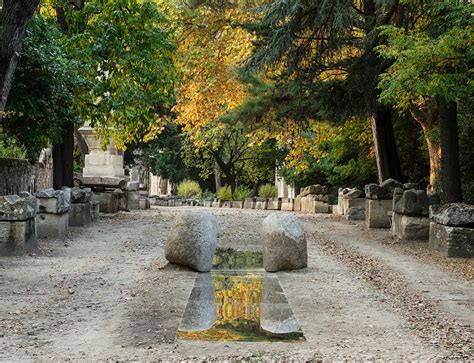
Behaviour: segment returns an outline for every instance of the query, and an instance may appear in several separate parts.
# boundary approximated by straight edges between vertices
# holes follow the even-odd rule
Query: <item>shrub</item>
[[[26,153],[27,155],[25,148],[17,144],[15,140],[14,139],[6,140],[1,140],[0,138],[0,158],[15,159],[26,159]]]
[[[235,199],[240,201],[252,197],[253,193],[253,192],[251,189],[244,186],[240,186],[236,188],[235,195]]]
[[[185,180],[179,184],[177,189],[178,193],[178,195],[184,198],[198,198],[201,194],[202,193],[201,189],[199,185],[196,181],[189,180]]]
[[[271,198],[275,198],[277,195],[277,188],[271,184],[264,184],[259,187],[259,197],[267,199]]]
[[[201,197],[202,200],[212,199],[216,198],[216,194],[206,189],[202,194]]]
[[[218,198],[224,200],[232,200],[232,191],[230,186],[223,186],[218,190],[217,195]]]

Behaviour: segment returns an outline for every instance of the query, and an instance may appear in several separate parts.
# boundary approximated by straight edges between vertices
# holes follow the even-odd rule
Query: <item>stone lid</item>
[[[36,217],[37,205],[37,201],[35,197],[30,194],[26,192],[23,192],[18,195],[0,196],[0,221],[22,221],[30,219]]]
[[[470,227],[474,229],[474,205],[470,205],[458,203],[455,204],[451,204],[445,207],[440,208],[438,212],[432,215],[432,218],[436,223],[448,226]]]

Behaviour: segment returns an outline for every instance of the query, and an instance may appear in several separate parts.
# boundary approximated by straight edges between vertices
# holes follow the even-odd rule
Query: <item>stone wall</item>
[[[35,182],[36,168],[26,160],[10,159],[6,159],[0,158],[0,195],[11,195],[18,194],[22,191],[27,191],[31,193],[35,192]]]

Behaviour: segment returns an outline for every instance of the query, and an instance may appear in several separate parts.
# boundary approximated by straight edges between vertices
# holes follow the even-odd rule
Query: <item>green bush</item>
[[[206,189],[202,194],[201,197],[202,200],[204,200],[216,198],[216,194]]]
[[[253,193],[253,192],[251,189],[244,186],[240,186],[236,188],[235,195],[235,199],[240,201],[252,197]]]
[[[177,189],[178,193],[178,195],[184,198],[199,198],[202,192],[200,187],[198,183],[195,181],[189,180],[185,180],[179,184]]]
[[[264,184],[259,187],[259,197],[262,198],[268,199],[271,198],[275,198],[277,195],[277,188],[271,184]]]
[[[232,191],[230,186],[223,186],[218,190],[217,195],[218,198],[224,200],[232,200]]]
[[[4,140],[0,139],[0,158],[15,159],[26,159],[26,151],[24,147],[20,145],[18,145],[14,139],[6,140]]]

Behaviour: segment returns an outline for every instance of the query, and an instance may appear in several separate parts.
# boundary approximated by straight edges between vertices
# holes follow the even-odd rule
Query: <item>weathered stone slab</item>
[[[71,204],[78,203],[84,203],[87,201],[86,192],[85,190],[79,187],[75,187],[70,189],[71,197]]]
[[[311,185],[307,187],[301,189],[300,194],[303,197],[312,194],[318,195],[323,194],[321,195],[326,195],[328,191],[328,187],[317,184],[318,185]]]
[[[207,272],[211,270],[212,266],[212,260],[216,250],[217,242],[217,221],[214,215],[204,212],[187,211],[180,214],[176,219],[171,229],[166,242],[165,251],[165,257],[170,262],[186,266],[194,269],[200,272]]]
[[[421,190],[404,190],[400,188],[396,188],[393,193],[393,211],[398,212],[396,213],[412,216],[422,216],[429,217],[429,199],[425,191]]]
[[[80,179],[81,185],[96,187],[109,188],[118,188],[125,189],[127,186],[127,179],[120,177],[111,177],[89,176],[85,176]]]
[[[346,199],[355,199],[359,198],[363,195],[363,191],[362,191],[358,189],[351,189],[351,190],[347,192],[344,196]]]
[[[307,267],[307,244],[304,230],[297,217],[293,214],[281,212],[276,212],[268,216],[262,223],[262,227],[261,234],[263,250],[263,259],[264,269],[270,272],[274,272],[282,270],[295,270]]]
[[[344,196],[342,202],[343,214],[345,215],[350,208],[363,209],[365,210],[366,206],[366,198],[346,199]]]
[[[283,198],[281,201],[281,210],[284,211],[293,211],[294,209],[294,199],[292,198]]]
[[[91,204],[91,220],[94,221],[99,220],[100,218],[100,202],[98,201],[92,201]]]
[[[247,209],[255,209],[256,203],[256,202],[255,198],[246,198],[244,202],[244,208]]]
[[[125,190],[128,191],[139,191],[140,187],[140,182],[138,181],[131,181],[129,182],[128,182],[126,187]]]
[[[244,201],[232,201],[231,204],[231,208],[240,209],[242,209],[244,204]]]
[[[298,195],[298,196],[295,197],[294,201],[294,205],[293,207],[294,211],[302,211],[302,204],[301,206],[302,197]]]
[[[273,199],[269,199],[267,203],[267,210],[280,210],[281,208],[281,199],[277,198]]]
[[[469,205],[456,203],[440,209],[437,213],[433,215],[433,219],[436,223],[448,226],[457,226],[459,227],[464,226],[474,228],[474,205]]]
[[[329,204],[325,202],[319,201],[318,202],[317,200],[312,202],[312,208],[314,208],[314,212],[317,213],[325,213],[325,214],[329,213]]]
[[[61,238],[66,236],[68,230],[69,224],[69,214],[67,213],[58,214],[44,213],[39,213],[36,218],[36,224],[37,234],[39,238]]]
[[[393,200],[378,200],[366,199],[366,224],[368,228],[391,228],[390,217],[388,214],[392,209]]]
[[[351,207],[347,209],[346,214],[346,218],[349,220],[365,220],[366,216],[365,206],[364,208]]]
[[[30,219],[36,217],[37,207],[37,201],[35,197],[30,194],[26,192],[22,192],[20,197],[19,195],[0,196],[0,221],[22,221]]]
[[[93,202],[99,202],[100,208],[100,212],[105,213],[116,213],[119,209],[119,200],[120,196],[112,192],[108,191],[100,192],[94,191],[92,199]]]
[[[67,199],[63,190],[55,190],[51,188],[49,189],[45,189],[35,194],[37,201],[38,209],[38,213],[44,213],[61,214],[65,213],[69,211],[69,203]]]
[[[150,209],[150,201],[149,199],[145,197],[141,197],[139,201],[141,210]]]
[[[75,203],[71,204],[71,208],[69,212],[69,227],[81,227],[85,226],[91,222],[91,209],[90,202],[83,203]]]
[[[35,218],[29,218],[31,219],[20,221],[0,221],[0,256],[21,255],[28,251],[33,250],[37,247],[37,239]]]
[[[140,194],[138,190],[135,190],[131,191],[125,191],[126,207],[129,210],[136,210],[140,209]]]
[[[470,258],[474,257],[474,229],[470,228],[447,226],[433,222],[431,222],[430,226],[429,243],[431,248],[440,252],[447,257],[459,257]]]
[[[402,240],[410,241],[408,240],[428,240],[429,238],[430,222],[428,217],[404,215],[393,211],[392,218],[392,234]]]

